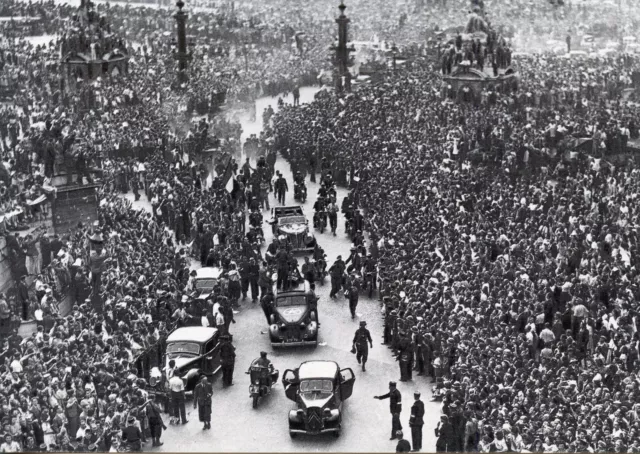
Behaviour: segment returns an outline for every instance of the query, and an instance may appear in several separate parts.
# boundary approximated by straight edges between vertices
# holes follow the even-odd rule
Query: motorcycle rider
[[[268,374],[265,377],[265,382],[264,384],[270,388],[272,387],[272,375],[274,371],[274,367],[270,360],[267,357],[267,352],[261,350],[260,354],[260,358],[255,361],[255,365],[266,368],[268,370]]]
[[[316,273],[316,269],[313,263],[311,263],[309,257],[305,255],[304,262],[301,269],[302,277],[306,280],[311,284],[315,282],[316,278],[315,279]]]
[[[306,188],[305,185],[304,177],[300,171],[297,171],[294,176],[294,194],[295,198],[300,199],[301,199],[302,192],[303,188]]]

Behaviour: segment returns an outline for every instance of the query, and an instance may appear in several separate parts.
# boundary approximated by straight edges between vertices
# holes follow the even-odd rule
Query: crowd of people
[[[468,104],[441,84],[441,64],[436,58],[343,97],[322,93],[308,107],[286,106],[267,120],[267,132],[255,141],[257,149],[279,150],[296,172],[332,174],[333,182],[352,186],[351,202],[364,213],[351,228],[368,232],[370,258],[357,263],[376,263],[385,315],[385,340],[400,359],[403,381],[411,378],[411,369],[434,378],[444,414],[436,448],[440,451],[640,451],[638,295],[638,212],[634,207],[640,175],[631,165],[609,165],[607,157],[626,153],[630,140],[638,138],[637,106],[624,97],[640,62],[631,55],[582,60],[539,54],[512,57],[520,74],[519,91],[507,94],[489,90]],[[189,39],[196,42],[187,87],[176,87],[171,52],[174,21],[164,8],[97,4],[96,17],[108,17],[96,39],[125,47],[130,58],[127,74],[69,85],[60,78],[60,49],[100,53],[78,34],[87,20],[77,8],[45,2],[23,4],[6,1],[1,10],[45,18],[42,32],[67,30],[46,45],[34,46],[22,37],[1,41],[0,74],[3,89],[13,89],[13,104],[0,107],[0,215],[16,291],[0,297],[0,327],[3,333],[0,403],[4,451],[106,451],[125,447],[120,434],[132,424],[140,429],[141,440],[157,444],[158,406],[146,391],[166,335],[176,326],[207,324],[229,334],[234,308],[251,287],[251,299],[270,294],[269,265],[260,261],[258,233],[247,235],[245,221],[258,225],[263,187],[249,164],[237,169],[237,186],[230,191],[220,179],[196,155],[206,141],[229,155],[240,152],[239,124],[219,119],[190,124],[191,115],[215,113],[225,95],[228,103],[291,91],[314,83],[327,62],[327,37],[335,31],[334,12],[324,0],[290,11],[283,2],[233,2],[233,7],[206,7],[190,12]],[[427,38],[423,30],[442,30],[464,22],[466,11],[459,0],[435,3],[428,15],[425,1],[411,2],[390,13],[385,3],[360,1],[349,4],[354,34],[367,40],[374,34],[407,47]],[[100,168],[98,221],[58,236],[37,229],[24,237],[14,233],[45,217],[43,201],[52,196],[51,177],[66,170],[68,183],[92,183]],[[606,7],[599,4],[574,13],[548,5],[535,9],[517,1],[489,7],[492,23],[509,22],[524,35],[551,38],[594,20]],[[193,298],[194,277],[188,268],[194,259],[227,272],[207,302]],[[150,201],[152,212],[136,211],[120,193],[129,191]],[[37,320],[37,331],[24,339],[17,334],[20,318]],[[71,295],[72,312],[62,318],[59,307],[64,295]],[[574,151],[576,139],[589,139],[588,155]],[[636,19],[609,10],[627,27]]]
[[[630,56],[607,59],[575,60],[547,55],[519,57],[515,63],[521,72],[521,88],[515,93],[485,92],[477,104],[448,100],[446,91],[424,89],[437,84],[439,68],[435,62],[431,71],[401,72],[381,84],[366,86],[343,98],[322,94],[303,109],[287,107],[273,117],[271,133],[293,166],[308,168],[311,153],[328,164],[342,159],[352,171],[352,198],[366,215],[365,228],[370,237],[368,252],[375,255],[385,309],[385,339],[400,359],[402,380],[411,379],[411,367],[436,379],[435,398],[443,400],[443,419],[436,447],[438,451],[639,452],[638,418],[640,335],[638,331],[638,214],[634,207],[640,180],[632,159],[614,166],[606,158],[624,153],[632,131],[637,138],[636,106],[622,97],[639,60]],[[585,153],[572,148],[579,138],[592,140]]]

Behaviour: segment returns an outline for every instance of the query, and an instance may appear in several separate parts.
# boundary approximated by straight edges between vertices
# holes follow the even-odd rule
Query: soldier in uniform
[[[400,415],[402,407],[401,400],[401,395],[400,391],[396,387],[396,382],[391,381],[389,384],[389,391],[387,394],[379,396],[374,396],[375,399],[382,400],[389,398],[390,400],[390,411],[392,415],[392,425],[390,441],[396,439],[397,431],[402,431],[402,426],[400,420]]]
[[[414,391],[414,398],[415,400],[411,408],[411,414],[409,423],[411,430],[413,451],[416,452],[421,450],[422,446],[422,430],[424,423],[423,417],[425,413],[424,404],[420,399],[421,395],[419,391]]]
[[[212,405],[212,397],[213,389],[206,376],[203,375],[194,390],[193,399],[194,397],[194,409],[198,407],[199,416],[199,420],[204,423],[203,431],[211,428],[210,421],[211,421]]]
[[[223,386],[225,387],[233,385],[233,374],[236,354],[235,352],[235,348],[232,344],[228,335],[223,335],[221,338],[221,346],[220,351],[221,365],[223,376]]]
[[[368,348],[372,348],[372,339],[369,331],[366,327],[366,321],[360,321],[360,328],[356,332],[353,341],[353,345],[355,346],[357,354],[356,353],[356,358],[359,364],[362,363],[362,371],[366,371],[366,364],[368,356]]]

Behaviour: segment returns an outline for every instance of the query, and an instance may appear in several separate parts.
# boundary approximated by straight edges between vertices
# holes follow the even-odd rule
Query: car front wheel
[[[341,434],[341,432],[340,431],[337,431],[333,432],[334,439],[335,438],[339,438]]]
[[[290,437],[291,439],[295,439],[297,436],[297,434],[292,432],[289,432]]]

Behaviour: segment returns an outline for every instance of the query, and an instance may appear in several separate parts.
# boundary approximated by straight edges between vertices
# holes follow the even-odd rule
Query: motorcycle
[[[274,369],[270,371],[269,368],[255,364],[257,360],[254,360],[246,374],[250,375],[250,383],[249,390],[252,401],[252,407],[256,410],[260,398],[269,395],[273,386],[277,382],[279,375],[279,371]],[[268,381],[269,375],[271,378],[271,382],[269,385]]]
[[[327,212],[324,210],[320,211],[319,211],[314,214],[314,225],[319,231],[320,229],[320,233],[323,233],[326,228],[327,224]]]
[[[327,273],[326,270],[326,261],[322,258],[320,258],[316,260],[313,260],[313,263],[317,280],[318,281],[322,284],[324,284]]]
[[[296,183],[294,185],[294,199],[299,202],[304,203],[306,202],[307,194],[307,189],[305,184],[304,183],[300,184]]]

